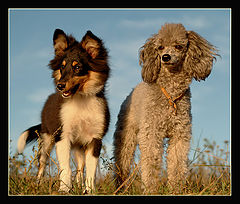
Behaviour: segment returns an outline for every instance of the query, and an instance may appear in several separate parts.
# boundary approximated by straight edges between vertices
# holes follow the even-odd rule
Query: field
[[[199,148],[192,150],[194,153],[193,158],[189,162],[190,173],[187,178],[181,191],[176,194],[180,195],[231,195],[231,185],[230,156],[228,151],[229,147],[229,142],[225,140],[223,150],[214,142],[210,143],[207,139],[204,139],[204,147],[201,151]],[[24,155],[18,156],[13,156],[9,158],[9,195],[83,195],[83,188],[74,181],[72,190],[68,193],[62,193],[57,191],[59,186],[59,176],[60,172],[57,161],[51,157],[45,171],[45,175],[39,184],[36,179],[37,167],[37,150],[33,146],[33,156],[28,160]],[[140,169],[138,164],[134,163],[132,172],[129,176],[124,185],[117,189],[114,184],[113,174],[114,174],[112,158],[109,158],[107,154],[104,145],[102,151],[99,161],[101,161],[97,172],[96,189],[95,195],[142,195],[141,182],[139,174]],[[158,190],[158,195],[173,195],[166,185],[166,170],[163,169],[160,181],[160,186]],[[72,175],[74,180],[76,173],[74,161],[72,161],[73,173]]]

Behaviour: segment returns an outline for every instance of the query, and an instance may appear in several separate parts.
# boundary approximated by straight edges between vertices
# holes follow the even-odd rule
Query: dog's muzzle
[[[72,91],[71,90],[67,91],[64,91],[64,90],[66,86],[66,84],[64,83],[59,83],[57,84],[57,88],[61,93],[62,91],[62,96],[65,98],[67,98],[72,95]]]
[[[70,96],[75,94],[77,91],[79,87],[79,84],[77,84],[69,89],[66,90],[66,83],[60,82],[57,84],[57,90],[61,92],[63,97],[66,98],[70,97]]]

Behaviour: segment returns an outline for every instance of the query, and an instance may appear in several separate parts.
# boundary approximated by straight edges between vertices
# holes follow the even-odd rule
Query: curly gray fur
[[[141,170],[141,177],[143,184],[144,193],[149,193],[153,194],[158,192],[163,150],[163,139],[167,137],[169,141],[167,153],[167,163],[168,185],[176,190],[183,182],[188,171],[188,166],[187,164],[190,145],[192,121],[191,112],[191,104],[190,100],[191,96],[189,87],[193,78],[198,81],[203,80],[211,73],[213,61],[217,55],[217,49],[206,40],[193,31],[186,31],[182,24],[166,24],[161,27],[158,33],[149,38],[141,49],[139,54],[140,58],[139,62],[142,67],[142,74],[143,82],[139,83],[122,104],[116,125],[116,130],[114,134],[114,153],[117,185],[120,185],[128,176],[131,170],[131,164],[134,158],[136,147],[138,144],[141,154],[140,160]],[[161,88],[165,89],[172,99],[181,95],[181,99],[175,101],[177,107],[176,112],[163,92]]]

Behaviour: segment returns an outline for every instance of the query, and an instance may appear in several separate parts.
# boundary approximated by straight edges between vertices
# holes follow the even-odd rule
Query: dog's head
[[[212,67],[213,60],[217,54],[215,47],[203,38],[193,31],[187,31],[182,24],[164,24],[158,33],[149,38],[145,44],[140,50],[140,65],[142,65],[142,76],[144,81],[148,83],[154,82],[158,77],[160,70],[165,71],[172,73],[177,73],[181,71],[187,72],[189,76],[194,78],[197,80],[203,80],[210,74]]]
[[[56,29],[53,36],[53,41],[55,53],[54,59],[50,61],[49,65],[53,72],[52,76],[53,76],[56,87],[59,92],[61,92],[62,96],[66,98],[70,97],[77,93],[84,94],[96,94],[104,90],[104,86],[109,74],[109,69],[107,61],[107,52],[101,40],[97,37],[90,31],[87,32],[80,42],[79,42],[74,38],[70,35],[66,35],[61,29]]]
[[[158,46],[156,50],[159,55],[161,59],[160,63],[162,68],[166,68],[170,72],[176,72],[180,71],[187,52],[188,46],[188,40],[185,28],[180,24],[175,25],[173,24],[168,24],[164,26],[163,26],[161,30],[159,31],[158,36],[156,42]]]

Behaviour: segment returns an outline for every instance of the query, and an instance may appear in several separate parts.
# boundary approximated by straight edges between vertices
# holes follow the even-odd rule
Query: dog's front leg
[[[102,143],[101,140],[97,139],[93,139],[91,143],[87,146],[85,153],[86,163],[86,179],[85,183],[86,187],[84,193],[85,194],[89,193],[93,193],[95,190],[95,177],[98,160],[100,153]]]
[[[70,142],[68,138],[65,138],[56,143],[56,152],[60,167],[60,186],[59,191],[63,191],[68,192],[71,188],[71,177],[70,158]]]
[[[82,188],[84,181],[83,183],[84,170],[85,160],[85,156],[84,149],[77,147],[74,148],[75,161],[77,165],[77,172],[76,179],[78,184],[80,188]]]
[[[189,127],[185,127],[181,129],[183,130],[178,130],[178,134],[176,134],[169,140],[169,144],[167,152],[168,153],[167,158],[167,166],[168,180],[168,184],[173,193],[179,193],[183,188],[186,181],[186,176],[188,172],[188,155],[190,147],[190,139],[191,135],[190,130],[190,125]]]
[[[163,146],[163,137],[157,135],[156,129],[152,128],[154,127],[153,123],[145,126],[145,128],[143,125],[141,130],[140,130],[138,135],[139,147],[141,154],[141,178],[143,182],[142,187],[144,191],[143,193],[146,194],[156,194],[158,193],[160,180],[159,176],[161,169],[162,162]],[[150,126],[153,125],[153,127]],[[147,131],[150,130],[152,131]]]

